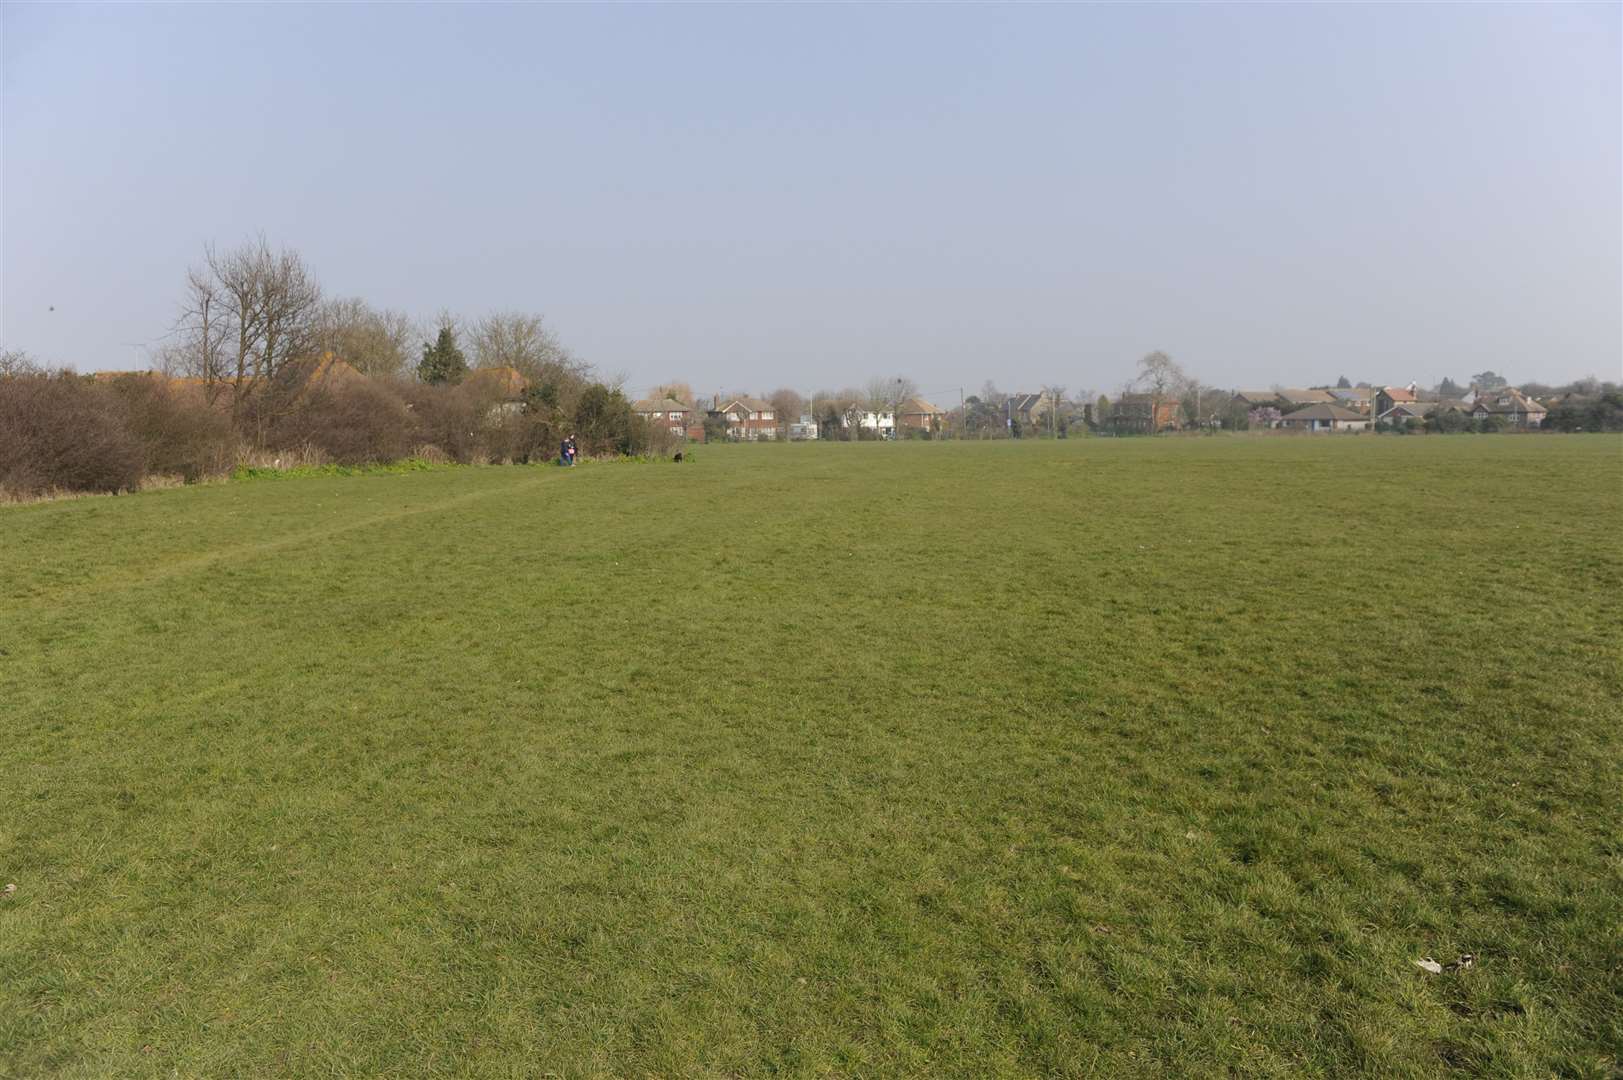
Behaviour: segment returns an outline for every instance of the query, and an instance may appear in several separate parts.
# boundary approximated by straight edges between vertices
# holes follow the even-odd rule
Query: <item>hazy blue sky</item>
[[[230,244],[257,232],[303,252],[328,290],[413,312],[538,309],[577,352],[635,387],[678,376],[701,390],[831,387],[901,373],[930,391],[994,380],[1006,390],[1050,382],[1113,391],[1154,347],[1219,385],[1460,378],[1490,367],[1517,380],[1619,375],[1623,357],[1623,9],[1619,5],[1069,6],[37,6],[3,5],[3,276],[0,342],[82,369],[137,367],[171,321],[185,270],[209,240]]]

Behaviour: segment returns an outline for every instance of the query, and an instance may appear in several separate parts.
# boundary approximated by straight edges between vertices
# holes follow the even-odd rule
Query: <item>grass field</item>
[[[690,464],[473,469],[235,484],[0,509],[0,879],[18,886],[0,905],[0,1076],[916,1076],[1488,1074],[1616,1076],[1623,1044],[1623,440],[1582,437],[1236,439],[700,448]],[[1474,968],[1431,976],[1413,962],[1470,952]]]

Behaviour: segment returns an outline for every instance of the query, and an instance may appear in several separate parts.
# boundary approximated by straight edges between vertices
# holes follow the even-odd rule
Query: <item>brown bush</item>
[[[145,451],[145,473],[160,475],[180,475],[188,482],[229,473],[241,452],[240,441],[226,413],[209,405],[199,391],[178,387],[163,378],[128,376],[113,381],[112,389],[122,398],[131,431],[141,440]]]
[[[388,462],[406,458],[414,444],[410,413],[402,400],[386,386],[372,381],[354,381],[302,386],[293,395],[265,394],[260,418],[266,447],[292,450],[307,446],[316,448],[337,464],[351,465]]]
[[[66,372],[53,374],[31,373],[0,378],[0,487],[15,495],[37,495],[53,491],[116,492],[137,490],[145,470],[146,453],[140,439],[131,431],[124,402],[113,391]]]
[[[404,383],[399,387],[410,414],[409,442],[413,445],[425,444],[435,446],[451,460],[460,463],[468,463],[485,456],[486,452],[482,435],[482,417],[478,402],[453,386],[416,383]]]

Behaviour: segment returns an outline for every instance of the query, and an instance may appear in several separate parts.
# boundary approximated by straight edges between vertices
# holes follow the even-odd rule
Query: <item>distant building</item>
[[[890,412],[863,411],[855,414],[855,424],[851,415],[843,416],[841,420],[841,428],[872,431],[879,438],[890,439],[895,437],[895,421],[894,414]]]
[[[1376,415],[1380,416],[1391,410],[1393,406],[1400,404],[1413,404],[1418,402],[1418,395],[1414,387],[1382,387],[1377,391],[1374,401],[1374,410]]]
[[[728,438],[737,441],[771,441],[777,439],[778,427],[772,404],[759,399],[746,396],[723,400],[719,407],[710,411],[709,415],[724,421]]]
[[[673,435],[684,438],[690,437],[689,429],[693,426],[697,413],[693,406],[668,395],[663,397],[646,399],[633,403],[631,410],[654,426],[666,428]]]
[[[797,421],[789,425],[788,438],[793,441],[810,441],[817,440],[820,436],[819,427],[814,417],[810,414],[801,414]]]
[[[1318,404],[1333,404],[1336,400],[1329,390],[1323,389],[1283,389],[1276,392],[1277,396],[1288,407],[1294,407]]]
[[[1334,388],[1326,391],[1335,399],[1334,403],[1346,408],[1362,412],[1367,412],[1371,409],[1373,401],[1373,391],[1365,386],[1356,388]]]
[[[1500,417],[1512,426],[1531,427],[1541,427],[1547,415],[1547,409],[1515,388],[1505,387],[1490,391],[1479,391],[1471,412],[1473,419],[1482,420],[1491,417]]]
[[[1371,421],[1368,415],[1336,405],[1318,404],[1298,409],[1281,417],[1277,425],[1282,429],[1312,432],[1363,431],[1370,429]]]
[[[1122,394],[1115,402],[1110,419],[1110,427],[1118,434],[1149,434],[1178,430],[1181,426],[1179,402],[1174,397],[1165,397],[1157,400],[1155,395],[1139,393]]]
[[[895,415],[898,428],[933,432],[938,431],[946,414],[940,409],[921,398],[914,396],[898,404]]]
[[[1389,425],[1406,423],[1409,419],[1423,420],[1424,416],[1433,409],[1434,404],[1417,402],[1409,403],[1400,402],[1378,416],[1376,421]]]
[[[1280,407],[1282,400],[1278,393],[1272,390],[1240,390],[1235,392],[1232,403],[1241,406],[1248,411],[1255,408],[1272,407]]]

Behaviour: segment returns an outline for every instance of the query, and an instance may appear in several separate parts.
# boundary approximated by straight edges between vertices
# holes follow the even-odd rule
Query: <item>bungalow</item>
[[[646,420],[653,426],[666,428],[673,436],[688,438],[689,429],[696,414],[693,406],[668,395],[658,398],[651,398],[638,401],[632,405],[632,411]]]
[[[1541,427],[1547,415],[1546,408],[1514,388],[1508,387],[1479,393],[1471,412],[1473,419],[1482,420],[1495,416],[1500,417],[1513,426]]]
[[[1282,400],[1277,392],[1270,390],[1240,390],[1235,392],[1231,403],[1242,407],[1247,411],[1255,408],[1270,407],[1278,407]]]
[[[1377,422],[1390,425],[1406,424],[1408,420],[1413,419],[1419,421],[1434,407],[1432,404],[1415,402],[1407,403],[1400,402],[1377,417]]]
[[[945,416],[944,411],[921,398],[915,396],[905,400],[898,405],[896,411],[896,423],[901,428],[932,432],[939,431]]]
[[[1369,429],[1371,421],[1368,416],[1336,405],[1319,404],[1308,406],[1282,416],[1279,422],[1280,428],[1312,432],[1361,431]]]
[[[1122,394],[1116,401],[1110,419],[1112,429],[1118,434],[1149,434],[1177,430],[1181,427],[1179,403],[1175,398],[1167,397],[1157,399],[1155,395],[1140,393]]]
[[[717,408],[710,410],[709,416],[724,420],[728,438],[737,441],[771,441],[777,439],[778,427],[774,410],[770,403],[751,397],[743,396],[723,400]]]

